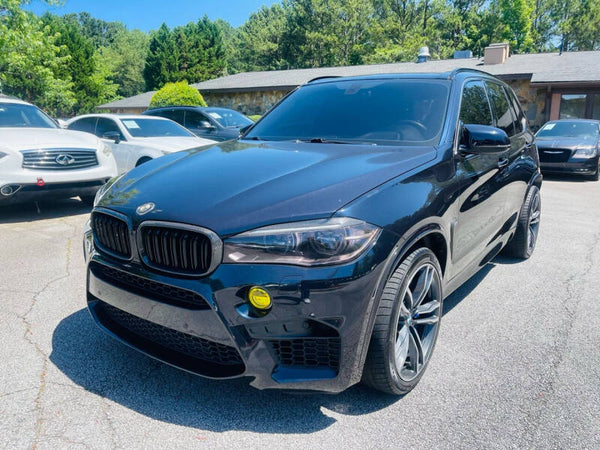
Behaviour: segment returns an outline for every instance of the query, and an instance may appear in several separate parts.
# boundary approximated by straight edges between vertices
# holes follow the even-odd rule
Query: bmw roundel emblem
[[[139,215],[144,215],[150,212],[155,208],[155,204],[151,202],[149,202],[141,205],[136,208],[136,213]]]

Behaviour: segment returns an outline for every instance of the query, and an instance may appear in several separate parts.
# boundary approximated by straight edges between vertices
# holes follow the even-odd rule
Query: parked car
[[[75,117],[66,124],[68,129],[81,131],[94,134],[105,141],[110,147],[116,159],[119,173],[122,173],[153,159],[173,152],[202,146],[214,143],[215,141],[197,137],[178,124],[170,120],[139,115],[92,114]]]
[[[541,170],[545,172],[582,174],[589,176],[592,180],[599,181],[600,137],[600,121],[583,119],[571,119],[567,120],[555,120],[546,123],[536,134],[539,152]]]
[[[297,89],[244,134],[239,140],[170,155],[135,169],[100,191],[83,239],[88,271],[87,300],[92,316],[105,332],[150,356],[196,374],[213,378],[251,377],[254,387],[338,392],[362,380],[374,388],[393,394],[405,394],[417,384],[430,360],[438,335],[444,299],[504,249],[516,258],[528,258],[534,250],[539,230],[541,177],[535,143],[513,91],[501,81],[480,71],[458,70],[451,73],[371,76],[315,80]]]
[[[178,107],[164,107],[147,110],[142,114],[147,115],[164,117],[179,123],[198,136],[217,141],[224,141],[238,138],[241,129],[250,125],[254,122],[239,112],[226,108],[206,107],[180,106]]]
[[[0,96],[0,205],[52,198],[66,198],[78,196],[85,202],[91,204],[98,189],[111,178],[117,175],[116,163],[109,147],[93,136],[78,132],[59,129],[56,122],[35,106],[26,102],[6,96]]]

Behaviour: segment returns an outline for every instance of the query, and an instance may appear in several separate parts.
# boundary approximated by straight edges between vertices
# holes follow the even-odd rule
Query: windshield
[[[205,112],[222,126],[225,127],[231,127],[240,128],[244,127],[253,123],[250,119],[240,113],[233,110],[221,109],[206,109]]]
[[[130,134],[134,137],[146,138],[151,137],[193,137],[194,135],[178,124],[169,120],[149,118],[134,118],[130,119],[121,119],[121,121]]]
[[[352,143],[365,143],[391,145],[433,145],[438,143],[444,122],[450,82],[439,80],[423,80],[377,79],[373,80],[345,80],[306,85],[294,92],[266,116],[246,135],[244,139],[277,140],[306,140],[315,142],[340,141]]]
[[[577,121],[562,121],[558,122],[550,122],[544,125],[537,133],[537,137],[576,137],[581,138],[598,137],[599,133],[598,124],[593,122]]]
[[[49,117],[35,106],[15,103],[0,103],[0,127],[38,128],[58,128],[55,122]]]

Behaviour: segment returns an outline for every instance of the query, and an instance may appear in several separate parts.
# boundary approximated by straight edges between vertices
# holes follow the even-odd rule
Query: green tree
[[[289,0],[290,11],[287,17],[286,29],[282,38],[282,47],[283,54],[291,67],[314,67],[359,64],[364,63],[364,56],[369,53],[372,46],[369,33],[374,17],[374,9],[371,1],[359,0]]]
[[[0,84],[2,92],[13,95],[36,104],[45,109],[51,114],[57,115],[73,106],[76,100],[71,90],[72,84],[70,80],[59,76],[60,68],[68,61],[68,57],[60,55],[60,49],[55,43],[56,39],[37,17],[30,13],[24,11],[22,7],[25,2],[17,0],[0,0]]]
[[[175,45],[178,49],[178,61],[179,71],[175,76],[176,80],[190,80],[197,82],[222,76],[226,68],[225,54],[221,29],[205,16],[193,24],[193,22],[181,27],[176,27],[173,31]]]
[[[45,26],[46,32],[55,37],[55,42],[60,48],[59,53],[64,59],[64,63],[55,70],[59,78],[72,81],[72,89],[76,102],[71,111],[64,111],[69,113],[76,114],[91,112],[98,105],[114,99],[116,94],[117,85],[107,80],[110,74],[108,68],[103,64],[94,48],[93,41],[83,35],[79,24],[69,20],[65,20],[52,14],[46,13],[42,18],[42,22]]]
[[[143,74],[147,90],[154,90],[159,88],[168,82],[177,81],[176,77],[179,71],[179,52],[170,30],[164,22],[157,31],[151,33],[148,54],[145,63]]]
[[[143,75],[144,67],[148,52],[149,38],[147,34],[139,30],[135,29],[131,31],[123,30],[118,31],[114,37],[112,42],[109,46],[100,48],[101,61],[110,73],[109,80],[118,86],[117,93],[118,96],[129,97],[143,92],[145,88],[145,83]]]
[[[187,80],[175,83],[168,83],[153,95],[149,107],[154,108],[165,106],[207,106],[207,105],[199,91],[191,86],[188,85]]]
[[[68,14],[62,17],[64,20],[78,25],[83,35],[88,38],[91,39],[96,49],[109,46],[115,41],[119,33],[127,30],[124,24],[120,22],[109,22],[92,17],[88,12],[83,12],[78,14]]]
[[[238,64],[235,52],[237,30],[228,22],[222,19],[218,19],[214,22],[221,32],[223,43],[223,48],[225,63],[225,69],[224,74],[230,74],[239,72]]]
[[[273,70],[286,68],[288,64],[284,57],[281,44],[286,27],[288,3],[281,4],[275,4],[270,7],[264,6],[256,12],[252,13],[247,21],[238,29],[234,41],[233,55],[235,56],[235,62],[229,64],[239,71]]]
[[[144,72],[144,77],[147,90],[157,89],[165,83],[186,80],[197,82],[221,76],[226,72],[226,66],[225,53],[221,29],[205,16],[197,22],[174,28],[172,31],[164,24],[155,32],[151,36]]]

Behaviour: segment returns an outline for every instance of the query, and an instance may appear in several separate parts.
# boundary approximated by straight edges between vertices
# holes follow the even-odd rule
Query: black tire
[[[142,157],[137,161],[136,166],[137,167],[147,162],[152,160],[152,158],[148,157]]]
[[[521,209],[515,234],[506,247],[504,251],[505,255],[521,259],[527,259],[532,255],[536,245],[539,232],[539,227],[541,211],[541,200],[539,188],[536,186],[532,186],[529,191]]]
[[[80,195],[79,197],[82,202],[86,205],[92,207],[95,199],[95,195]]]
[[[426,369],[437,340],[439,325],[443,309],[442,274],[439,263],[435,255],[430,249],[424,247],[416,250],[404,259],[387,281],[380,299],[364,369],[362,381],[367,385],[377,390],[394,395],[403,395],[412,390],[418,383]],[[427,272],[422,271],[431,271],[430,289],[418,304],[416,310],[423,309],[430,305],[431,311],[417,314],[407,307],[409,302],[416,301],[412,295],[421,282],[423,272],[423,286],[427,286]],[[420,349],[421,363],[419,357],[415,358],[416,362],[412,361],[411,347]],[[418,333],[418,345],[413,334]],[[402,330],[407,330],[403,340]],[[402,357],[405,346],[406,356]],[[413,363],[416,370],[410,369]],[[411,296],[406,295],[410,290]]]

